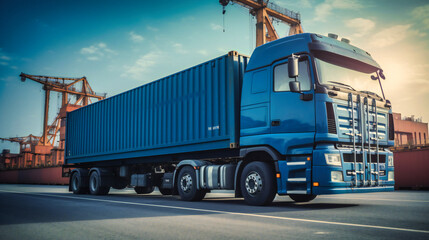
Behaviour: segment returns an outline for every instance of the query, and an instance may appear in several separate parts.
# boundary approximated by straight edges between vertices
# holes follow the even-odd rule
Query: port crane
[[[300,14],[289,10],[282,7],[276,4],[269,2],[269,0],[219,0],[219,3],[224,7],[223,15],[225,12],[225,7],[230,3],[236,3],[244,7],[249,9],[250,14],[256,17],[256,47],[271,41],[278,39],[279,37],[273,25],[272,21],[270,17],[279,21],[287,24],[290,26],[289,35],[304,33],[301,25]]]
[[[45,92],[44,113],[43,128],[43,132],[39,142],[40,145],[45,146],[54,146],[55,141],[59,131],[61,118],[65,118],[65,114],[58,114],[52,124],[48,125],[49,103],[51,91],[62,93],[62,100],[60,113],[66,111],[68,109],[73,110],[79,108],[77,107],[85,106],[92,102],[92,99],[103,100],[106,96],[106,94],[98,94],[93,91],[86,77],[76,78],[53,77],[49,76],[33,75],[22,73],[20,75],[22,83],[28,79],[34,81],[43,85],[43,89]],[[76,100],[73,102],[69,99],[69,95],[76,95]],[[77,89],[78,84],[81,84],[81,89]]]

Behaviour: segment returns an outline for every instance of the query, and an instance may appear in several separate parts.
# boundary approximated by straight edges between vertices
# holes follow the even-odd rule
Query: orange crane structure
[[[86,78],[87,77],[77,78],[69,78],[33,75],[22,73],[20,75],[22,83],[27,79],[37,82],[43,85],[43,90],[45,90],[44,117],[43,126],[43,132],[39,144],[43,146],[54,146],[56,138],[60,129],[60,120],[66,117],[66,112],[74,110],[82,106],[88,105],[88,103],[92,103],[91,98],[101,100],[105,98],[106,94],[101,95],[97,94],[93,91]],[[60,112],[51,125],[48,125],[49,103],[51,91],[62,93],[62,100]],[[76,95],[76,99],[73,103],[69,99],[69,95]],[[79,83],[81,86],[81,90],[76,89]]]
[[[107,94],[99,94],[93,91],[86,77],[76,78],[69,78],[33,75],[22,73],[20,75],[22,83],[28,79],[36,82],[42,84],[45,95],[43,118],[43,130],[41,138],[31,135],[26,137],[4,138],[0,138],[0,140],[6,141],[15,142],[20,144],[20,153],[12,158],[10,165],[20,168],[29,167],[35,167],[55,165],[59,165],[63,164],[66,118],[67,112],[72,111],[88,104],[95,100],[101,100],[105,98]],[[57,92],[61,93],[62,97],[60,110],[52,123],[48,125],[50,102],[50,96],[51,92]],[[4,161],[5,154],[12,154],[3,151],[2,157]],[[59,142],[57,140],[59,134]],[[60,143],[57,146],[56,142]]]
[[[23,168],[26,166],[31,165],[33,161],[31,151],[31,146],[37,145],[40,139],[40,137],[31,134],[24,137],[0,138],[1,142],[7,141],[17,143],[20,145],[19,150],[19,154],[11,154],[7,149],[3,150],[2,155],[2,159],[1,163],[5,166],[2,167],[13,168]]]
[[[300,19],[300,14],[289,10],[270,2],[267,0],[219,0],[219,2],[224,8],[223,14],[225,11],[225,7],[230,3],[236,3],[244,7],[249,9],[251,15],[256,16],[256,47],[264,44],[267,42],[275,40],[279,38],[279,37],[273,25],[272,20],[270,17],[279,21],[287,24],[290,26],[289,35],[299,34],[303,32]]]

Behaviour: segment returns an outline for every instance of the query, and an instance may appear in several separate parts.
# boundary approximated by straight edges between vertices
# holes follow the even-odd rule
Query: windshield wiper
[[[354,88],[349,85],[339,82],[331,81],[327,81],[329,82],[340,85],[344,86],[354,91],[356,91]]]
[[[382,97],[375,93],[370,91],[360,91],[360,92],[370,95],[375,96],[381,99],[382,99]]]

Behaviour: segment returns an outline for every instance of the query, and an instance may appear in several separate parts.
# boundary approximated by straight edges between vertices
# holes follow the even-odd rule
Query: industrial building
[[[404,147],[409,148],[426,146],[429,144],[428,133],[428,123],[424,123],[421,118],[415,118],[414,116],[408,117],[404,117],[399,113],[393,113],[395,129],[395,148],[399,148]]]
[[[427,173],[429,170],[429,151],[428,128],[428,123],[424,123],[421,118],[415,118],[414,116],[408,117],[404,117],[399,113],[393,113],[395,132],[395,146],[391,149],[394,153],[395,165],[395,187],[398,189],[429,189],[429,176]]]

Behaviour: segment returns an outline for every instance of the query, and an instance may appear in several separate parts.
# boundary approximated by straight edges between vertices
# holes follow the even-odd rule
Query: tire
[[[252,162],[245,166],[242,172],[240,180],[240,185],[243,197],[246,203],[250,205],[261,206],[270,204],[273,200],[276,194],[277,190],[275,179],[274,171],[271,166],[267,163],[263,162]]]
[[[161,194],[164,195],[172,195],[172,193],[173,189],[169,189],[158,187],[160,188],[158,188]]]
[[[79,171],[75,171],[71,177],[71,182],[70,180],[71,188],[73,194],[87,194],[89,190],[87,187],[83,187],[85,184],[82,182],[84,181]]]
[[[92,171],[90,175],[89,184],[89,188],[90,194],[95,195],[105,195],[109,193],[110,187],[105,187],[101,186],[101,177],[97,171]]]
[[[202,190],[198,190],[196,186],[196,182],[197,182],[195,170],[192,167],[188,166],[184,166],[180,171],[179,175],[177,179],[177,190],[180,196],[181,200],[186,201],[199,201],[203,199],[205,197],[206,191]]]
[[[153,192],[154,191],[154,187],[152,186],[150,187],[134,187],[135,192],[138,194],[149,194]]]
[[[315,199],[317,195],[313,195],[309,194],[308,195],[302,194],[290,194],[289,197],[296,202],[307,202],[311,201]]]

